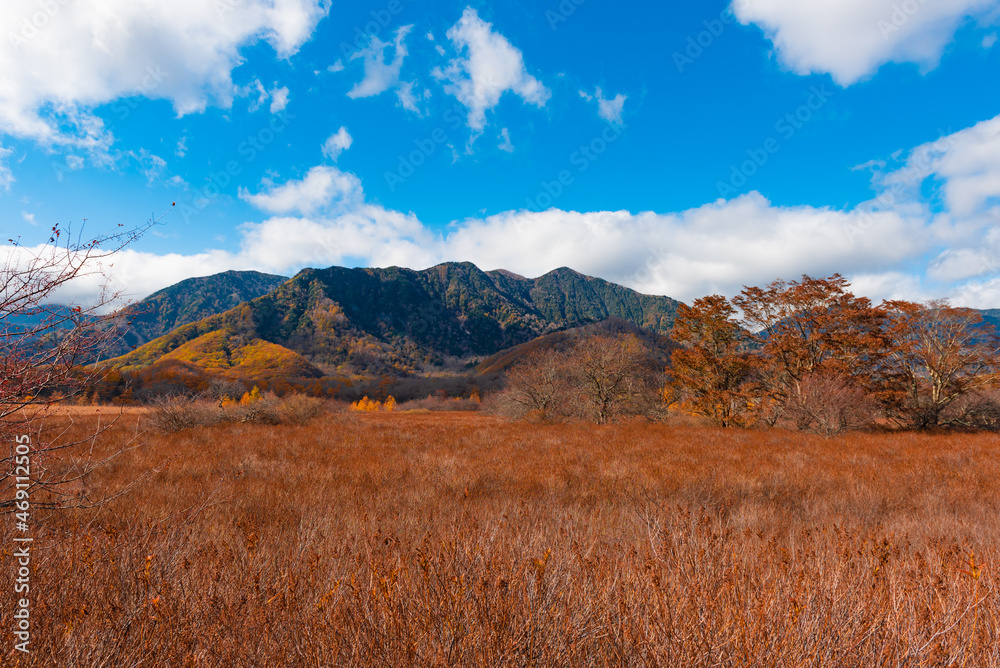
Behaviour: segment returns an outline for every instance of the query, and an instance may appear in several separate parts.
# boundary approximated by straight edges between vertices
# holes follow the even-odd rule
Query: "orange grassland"
[[[6,515],[0,533],[9,584],[0,584],[0,665],[49,667],[288,666],[1000,666],[1000,438],[994,435],[852,434],[829,439],[782,431],[744,431],[650,424],[602,426],[524,424],[471,413],[340,414],[323,417],[306,426],[231,424],[171,434],[147,433],[142,446],[105,465],[86,486],[91,495],[140,479],[138,488],[96,510],[36,516],[32,580],[32,653],[13,651],[13,518]],[[108,453],[132,436],[141,414],[128,414],[97,446]],[[78,415],[69,436],[92,430],[96,416]]]

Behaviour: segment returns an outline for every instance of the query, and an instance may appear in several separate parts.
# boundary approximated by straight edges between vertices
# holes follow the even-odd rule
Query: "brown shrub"
[[[805,378],[799,385],[797,394],[793,395],[780,410],[780,416],[787,423],[801,430],[829,436],[870,426],[879,415],[878,403],[862,390],[854,385],[845,377],[833,374],[815,374]]]
[[[946,421],[952,425],[974,430],[995,432],[1000,431],[1000,390],[990,389],[992,390],[982,390],[963,396],[952,405],[944,416]]]
[[[396,411],[479,411],[482,407],[482,401],[477,398],[475,398],[429,396],[424,398],[404,402],[397,405]]]
[[[336,402],[326,402],[321,399],[300,394],[291,394],[280,398],[272,393],[266,393],[251,401],[232,401],[226,394],[220,402],[187,396],[179,396],[159,398],[150,403],[149,423],[155,430],[171,432],[212,425],[220,422],[233,423],[254,423],[270,425],[286,424],[303,425],[318,417],[326,410],[336,411],[342,406]]]
[[[291,666],[785,666],[790,667],[1000,665],[1000,575],[1000,444],[994,436],[854,433],[828,438],[778,430],[762,432],[657,425],[524,424],[473,413],[360,414],[336,427],[228,423],[151,437],[146,447],[129,451],[101,472],[94,485],[113,489],[155,468],[138,496],[121,497],[90,513],[38,517],[32,528],[32,654],[22,655],[8,643],[0,649],[0,665],[24,668],[59,666]],[[96,453],[118,450],[134,430],[124,421],[98,443]],[[14,627],[14,586],[0,587],[0,628]],[[92,433],[96,418],[76,417],[65,438]],[[12,546],[14,522],[0,523],[0,542]]]
[[[286,424],[303,425],[320,416],[325,411],[325,402],[318,398],[296,393],[288,395],[274,402],[273,409],[277,423]]]
[[[150,409],[148,415],[149,424],[155,430],[167,432],[175,432],[187,429],[212,425],[220,420],[220,415],[212,404],[189,396],[180,395],[155,398],[150,404]]]

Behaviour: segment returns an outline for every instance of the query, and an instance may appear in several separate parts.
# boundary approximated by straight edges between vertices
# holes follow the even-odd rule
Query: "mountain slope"
[[[240,304],[271,292],[288,278],[254,271],[228,271],[210,276],[187,279],[153,294],[138,302],[123,309],[120,314],[126,321],[123,337],[113,354],[122,354],[168,333],[182,326],[228,310]]]
[[[661,334],[669,333],[679,302],[665,297],[650,296],[563,268],[532,280],[503,271],[484,272],[471,263],[448,263],[420,271],[394,267],[385,269],[306,269],[269,293],[227,311],[184,326],[137,349],[122,360],[128,366],[145,367],[196,338],[215,332],[222,332],[216,343],[238,349],[257,339],[288,348],[331,373],[404,374],[439,367],[450,361],[477,359],[526,342],[544,334],[616,317]]]

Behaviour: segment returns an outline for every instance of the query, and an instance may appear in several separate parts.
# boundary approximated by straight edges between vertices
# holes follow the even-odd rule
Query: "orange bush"
[[[390,395],[384,403],[376,400],[369,399],[367,395],[360,400],[353,402],[350,407],[351,411],[364,412],[374,412],[383,411],[390,412],[395,410],[397,403],[394,397]]]

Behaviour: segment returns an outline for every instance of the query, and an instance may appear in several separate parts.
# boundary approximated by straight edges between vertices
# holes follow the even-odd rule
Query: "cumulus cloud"
[[[881,194],[876,200],[897,210],[907,209],[920,213],[929,221],[927,232],[942,245],[927,267],[928,278],[947,283],[995,274],[1000,270],[1000,143],[1000,116],[924,144],[902,154],[897,164],[873,164],[873,182]],[[929,200],[923,193],[931,193]]]
[[[107,151],[113,137],[92,111],[95,107],[123,97],[138,96],[169,101],[180,116],[201,111],[209,105],[230,106],[234,93],[231,71],[242,62],[240,48],[264,40],[272,46],[279,57],[287,58],[298,50],[330,8],[327,0],[252,0],[208,2],[201,0],[175,0],[167,4],[156,0],[78,0],[48,4],[50,11],[34,0],[7,0],[0,15],[0,32],[8,43],[0,51],[0,132],[52,146],[66,146],[97,152]]]
[[[886,176],[884,182],[917,185],[929,177],[933,177],[941,184],[944,201],[951,212],[960,216],[968,216],[991,205],[1000,204],[1000,115],[989,120],[913,149],[907,158],[905,166]]]
[[[364,77],[346,94],[353,99],[375,96],[394,88],[401,105],[408,110],[417,111],[415,98],[412,92],[413,82],[400,82],[400,75],[403,62],[408,53],[404,40],[414,26],[408,25],[395,30],[393,43],[386,43],[373,36],[369,46],[352,54],[351,60],[364,59]],[[386,52],[391,47],[394,52],[392,58],[386,63]]]
[[[741,23],[758,25],[773,43],[782,62],[796,74],[830,73],[840,85],[849,85],[872,74],[882,65],[889,62],[912,62],[927,70],[936,66],[945,48],[962,22],[969,17],[985,19],[998,5],[997,0],[859,0],[733,0],[733,10]]]
[[[236,97],[241,98],[246,98],[249,100],[248,107],[248,111],[252,113],[261,108],[268,98],[269,94],[259,79],[255,78],[246,84],[241,86],[234,86],[234,92]]]
[[[465,9],[461,19],[445,33],[459,55],[444,68],[435,68],[432,75],[445,82],[445,91],[452,95],[468,109],[468,125],[475,137],[481,133],[486,124],[486,112],[494,108],[504,93],[510,91],[527,103],[543,108],[552,93],[537,79],[527,72],[522,53],[503,36],[492,29],[492,25],[481,19],[472,7]]]
[[[853,280],[858,292],[876,299],[951,297],[959,304],[983,307],[1000,307],[1000,206],[999,117],[883,160],[871,161],[875,198],[852,209],[775,206],[757,192],[675,213],[614,211],[580,212],[552,209],[543,212],[513,211],[456,222],[444,232],[436,232],[413,216],[366,203],[360,182],[352,181],[353,197],[318,197],[310,215],[274,218],[246,229],[243,251],[274,271],[289,271],[282,263],[305,257],[314,265],[357,263],[379,266],[394,264],[418,268],[449,260],[470,260],[485,269],[503,268],[534,277],[563,265],[644,291],[687,300],[710,293],[735,294],[746,284],[764,284],[776,278],[843,273]],[[941,202],[928,201],[927,191],[940,193]],[[274,190],[301,188],[296,181]],[[293,231],[279,241],[280,229]]]
[[[265,191],[254,194],[243,188],[239,190],[239,197],[265,212],[276,214],[285,214],[295,212],[308,215],[323,207],[328,207],[334,204],[345,205],[356,203],[362,195],[360,180],[352,174],[345,173],[334,167],[324,166],[315,166],[302,179],[289,181],[280,186],[265,184]]]
[[[332,160],[336,161],[341,153],[349,148],[353,144],[353,139],[344,126],[341,126],[338,131],[327,138],[323,145],[322,149],[323,155]]]

